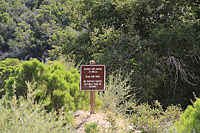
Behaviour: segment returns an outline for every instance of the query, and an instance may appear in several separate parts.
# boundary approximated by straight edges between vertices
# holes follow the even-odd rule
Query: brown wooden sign
[[[83,91],[104,91],[105,89],[105,65],[81,65],[81,69],[80,82],[80,90]]]

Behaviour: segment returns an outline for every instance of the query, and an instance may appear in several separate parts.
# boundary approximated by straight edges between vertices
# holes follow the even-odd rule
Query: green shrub
[[[107,121],[111,124],[110,125],[108,129],[109,132],[117,132],[119,129],[119,125],[118,127],[116,117],[111,114],[108,114],[106,120]]]
[[[181,115],[179,120],[175,122],[175,126],[177,131],[180,132],[199,132],[200,130],[200,100],[198,97],[197,99],[194,103],[193,106],[189,105],[182,115]]]
[[[134,98],[134,96],[130,97],[129,94],[129,93],[131,90],[132,89],[130,85],[130,79],[128,75],[124,78],[123,77],[120,70],[120,72],[114,73],[108,77],[108,83],[104,92],[100,92],[98,96],[101,101],[103,102],[102,106],[102,110],[107,111],[109,111],[117,114],[118,113],[125,113],[130,105],[131,104],[135,103]]]
[[[87,133],[97,133],[99,131],[98,126],[98,121],[96,122],[92,122],[88,124],[84,124],[85,128],[84,131]]]
[[[181,108],[177,106],[172,106],[174,105],[168,106],[166,110],[163,110],[162,105],[157,101],[155,101],[153,106],[150,105],[146,103],[147,104],[143,104],[137,105],[132,107],[132,114],[130,118],[131,124],[133,128],[133,130],[138,130],[144,132],[156,132],[160,133],[161,132],[166,132],[170,130],[170,128],[172,128],[174,123],[179,117],[181,113]]]
[[[22,96],[17,100],[15,96],[10,100],[6,100],[5,98],[1,99],[0,100],[0,115],[1,113],[0,122],[0,132],[3,133],[12,133],[12,132],[17,133],[28,132],[35,133],[42,132],[40,133],[56,132],[54,133],[61,132],[69,132],[72,126],[72,121],[70,120],[69,113],[71,112],[63,112],[63,109],[60,109],[59,114],[57,114],[57,111],[52,111],[48,113],[42,104],[38,104],[34,101],[35,97],[34,96],[34,92],[32,92],[32,87],[31,89],[30,84],[27,85],[29,85],[29,89],[27,94],[27,98],[25,100]]]
[[[174,122],[178,119],[181,113],[181,108],[178,106],[172,106],[174,105],[168,106],[166,110],[164,110],[161,104],[157,101],[156,101],[151,105],[147,103],[139,104],[135,96],[133,95],[129,96],[130,91],[134,89],[129,85],[131,84],[130,79],[128,75],[125,77],[121,75],[121,71],[113,74],[109,76],[108,83],[104,92],[105,93],[99,93],[99,97],[102,102],[103,100],[102,110],[110,112],[116,115],[121,115],[126,118],[125,119],[129,120],[130,125],[129,128],[123,129],[118,126],[115,119],[110,116],[113,116],[109,114],[108,117],[107,122],[108,120],[111,124],[111,125],[109,129],[110,132],[114,132],[118,130],[126,132],[142,131],[143,132],[163,132],[170,131],[170,128],[174,128],[173,127]]]
[[[18,59],[12,59],[8,58],[2,61],[0,61],[0,99],[3,97],[1,96],[5,94],[5,90],[3,89],[5,85],[6,82],[5,82],[9,77],[13,75],[14,71],[14,68],[15,70],[18,64],[19,66],[20,62]]]
[[[71,71],[66,70],[66,69],[63,64],[57,61],[51,61],[47,63],[49,64],[44,64],[40,62],[36,59],[34,59],[30,61],[25,61],[16,68],[15,71],[14,76],[9,78],[6,82],[5,89],[7,98],[12,97],[15,93],[17,97],[17,100],[20,96],[27,97],[27,93],[28,87],[27,89],[26,81],[32,83],[30,84],[35,84],[33,91],[34,91],[36,96],[34,100],[39,101],[44,103],[47,105],[45,106],[50,112],[52,109],[59,110],[61,107],[66,106],[65,111],[72,110],[89,109],[89,96],[88,92],[86,92],[80,91],[79,86],[79,80],[80,76],[78,72],[75,68],[70,70]]]

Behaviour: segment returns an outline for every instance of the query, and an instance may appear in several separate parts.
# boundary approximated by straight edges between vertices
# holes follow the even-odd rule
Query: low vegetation
[[[159,132],[157,133],[164,132],[168,132],[172,129],[174,129],[174,127],[173,125],[176,120],[178,120],[181,113],[181,109],[180,106],[173,106],[173,105],[168,107],[164,110],[162,106],[158,101],[154,101],[156,102],[152,105],[146,104],[148,103],[137,105],[138,106],[133,106],[133,112],[130,118],[130,121],[134,131],[137,130],[145,132]]]
[[[103,94],[99,93],[99,98],[103,101],[102,110],[106,111],[109,115],[107,120],[111,123],[111,130],[109,131],[115,131],[117,132],[119,130],[127,132],[131,131],[154,132],[168,132],[172,130],[173,128],[176,132],[176,130],[174,127],[174,122],[178,120],[180,115],[182,114],[182,110],[180,106],[173,106],[175,105],[168,106],[165,110],[159,101],[157,100],[152,104],[144,103],[142,104],[138,103],[136,97],[129,97],[129,91],[131,90],[130,81],[129,75],[126,75],[126,78],[122,78],[124,77],[119,72],[115,74],[110,75],[108,83],[107,88]],[[113,118],[116,118],[116,115],[122,115],[121,119],[125,120],[126,119],[130,120],[129,121],[129,127],[132,127],[131,128],[124,130],[121,126],[121,128],[116,124],[116,120]]]
[[[69,132],[70,130],[74,130],[72,118],[69,114],[76,110],[81,109],[87,109],[82,106],[85,99],[88,107],[89,98],[79,100],[76,99],[76,95],[81,98],[80,92],[87,96],[88,95],[80,91],[78,86],[72,90],[73,84],[79,83],[79,77],[77,71],[73,69],[66,71],[64,66],[58,62],[49,62],[46,64],[40,63],[37,59],[23,62],[16,67],[12,75],[6,82],[5,88],[6,94],[1,100],[1,112],[2,116],[0,119],[0,131],[5,132],[47,132],[51,131],[56,132]],[[106,119],[110,124],[109,129],[101,129],[98,127],[98,123],[85,124],[85,132],[116,132],[121,131],[126,132],[140,130],[138,131],[155,132],[162,132],[169,129],[178,118],[181,113],[181,109],[176,106],[170,106],[165,111],[157,100],[154,105],[144,104],[138,104],[136,98],[128,95],[131,89],[129,75],[127,75],[125,79],[121,74],[121,72],[117,72],[109,76],[107,86],[105,91],[98,94],[97,108],[101,106],[100,110],[107,114],[108,114]],[[117,124],[116,116],[123,120],[128,119],[128,122],[129,128],[125,129]],[[51,79],[51,75],[58,77],[51,81],[47,80]],[[70,97],[75,99],[70,101],[65,101],[64,98],[70,99]],[[51,87],[54,87],[53,92],[49,92],[48,89],[52,90]],[[65,96],[65,91],[69,91],[68,95]],[[45,101],[49,98],[49,102]],[[22,90],[18,87],[24,88]],[[47,96],[48,92],[50,97]],[[51,108],[48,107],[52,104]],[[47,85],[51,83],[51,86]],[[59,96],[59,90],[61,95]],[[101,107],[102,102],[104,103]],[[59,80],[59,82],[55,81]]]
[[[49,112],[45,109],[43,104],[34,102],[35,96],[33,92],[31,91],[34,90],[30,87],[30,83],[28,88],[27,98],[20,97],[19,99],[16,99],[16,96],[14,96],[9,100],[8,101],[5,97],[2,99],[0,99],[0,115],[1,113],[0,122],[0,132],[4,133],[13,132],[17,133],[28,132],[36,133],[39,132],[45,133],[52,132],[69,132],[73,124],[72,122],[72,118],[69,117],[69,112],[65,112],[63,108],[59,110],[59,114],[58,115],[57,111],[53,110]]]
[[[85,127],[84,131],[87,133],[97,133],[99,131],[98,126],[98,120],[97,122],[93,122],[89,124],[86,124],[84,125]]]

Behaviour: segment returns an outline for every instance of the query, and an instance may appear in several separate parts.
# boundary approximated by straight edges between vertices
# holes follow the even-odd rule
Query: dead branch
[[[185,72],[187,71],[182,67],[180,60],[176,58],[175,57],[170,55],[169,53],[168,56],[168,62],[170,66],[170,64],[175,67],[176,71],[174,84],[178,81],[179,76],[179,72],[183,81],[184,80],[188,83],[192,85],[197,85],[193,83],[188,80],[188,75],[193,78],[193,77],[189,72]]]

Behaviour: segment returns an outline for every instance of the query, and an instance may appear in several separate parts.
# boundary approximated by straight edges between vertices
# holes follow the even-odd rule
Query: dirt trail
[[[86,112],[82,111],[77,111],[79,112],[75,115],[75,119],[74,121],[76,128],[76,132],[79,133],[85,133],[84,128],[84,124],[86,123],[88,124],[92,122],[97,122],[98,120],[98,127],[101,129],[106,130],[110,128],[112,126],[110,122],[107,120],[105,119],[108,119],[108,114],[102,113],[98,113],[90,115],[90,114],[87,110]],[[119,118],[116,118],[116,122],[118,127],[120,127],[120,130],[124,130],[131,129],[131,126],[127,125],[129,126],[125,125],[128,123],[123,120]],[[116,131],[120,133],[122,131]]]
[[[107,128],[111,125],[110,124],[109,122],[105,120],[106,116],[104,113],[98,113],[90,115],[90,114],[87,110],[87,112],[80,111],[80,115],[76,116],[75,119],[74,124],[75,122],[76,128],[76,132],[79,133],[85,133],[84,128],[84,124],[87,123],[87,124],[93,122],[97,122],[98,120],[98,127],[102,127]]]

